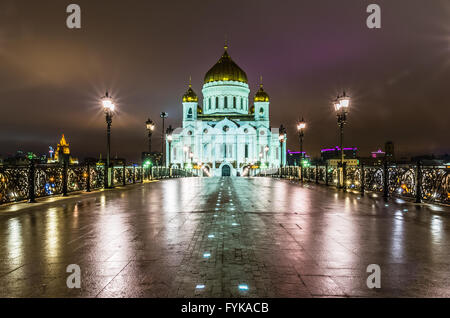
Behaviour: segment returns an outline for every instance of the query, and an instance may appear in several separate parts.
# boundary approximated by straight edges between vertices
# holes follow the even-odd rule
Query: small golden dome
[[[189,102],[198,102],[198,97],[194,91],[193,92],[192,86],[190,83],[189,88],[185,94],[183,96],[183,101],[184,103]]]
[[[203,112],[202,108],[199,104],[197,108],[197,113],[200,114],[204,113]]]
[[[247,75],[231,58],[228,53],[228,48],[229,47],[225,46],[225,52],[219,60],[207,73],[204,80],[205,84],[218,81],[235,81],[243,83],[248,83]]]
[[[262,85],[261,83],[260,88],[256,94],[255,95],[254,102],[269,102],[270,99],[268,94],[264,91],[263,84]]]

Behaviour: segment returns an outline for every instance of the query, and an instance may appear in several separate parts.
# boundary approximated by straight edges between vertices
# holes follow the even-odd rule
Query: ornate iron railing
[[[30,202],[34,202],[35,198],[57,195],[66,195],[71,192],[88,191],[104,188],[105,184],[105,168],[101,165],[85,165],[43,164],[32,163],[26,166],[0,166],[0,204],[29,200]],[[142,182],[146,179],[155,179],[185,177],[192,176],[192,172],[176,169],[170,169],[163,167],[153,167],[153,169],[147,169],[137,165],[131,166],[116,166],[111,169],[112,179],[112,186],[124,186]]]
[[[311,166],[302,168],[298,167],[286,167],[278,169],[263,170],[257,175],[262,176],[271,176],[281,178],[289,178],[302,179],[302,175],[304,181],[340,187],[350,190],[359,191],[363,193],[367,191],[383,193],[384,197],[395,196],[405,197],[413,199],[417,202],[427,201],[450,204],[450,168],[446,166],[423,166],[419,163],[415,164],[401,164],[387,163],[383,166],[350,166],[343,169],[336,166]]]

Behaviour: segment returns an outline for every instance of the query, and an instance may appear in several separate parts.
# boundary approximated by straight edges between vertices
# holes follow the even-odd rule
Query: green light
[[[152,166],[152,164],[151,160],[148,160],[144,162],[144,167],[148,168],[148,167]]]

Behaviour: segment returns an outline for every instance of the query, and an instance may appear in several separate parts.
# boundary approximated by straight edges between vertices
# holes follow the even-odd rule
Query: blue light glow
[[[211,253],[207,252],[203,254],[203,257],[206,258],[210,258],[211,257]]]
[[[248,285],[244,284],[240,284],[238,288],[240,289],[238,290],[245,290],[245,291],[249,290],[249,289]]]
[[[196,289],[203,289],[206,287],[204,286],[206,285],[200,284],[196,286]]]

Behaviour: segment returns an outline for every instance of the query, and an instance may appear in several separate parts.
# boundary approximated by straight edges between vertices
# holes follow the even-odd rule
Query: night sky
[[[168,124],[180,127],[182,112],[181,98],[192,75],[193,89],[201,96],[204,75],[221,56],[226,37],[231,57],[248,74],[252,97],[256,91],[260,75],[271,98],[271,121],[273,128],[283,124],[288,128],[288,149],[299,150],[295,127],[297,118],[303,115],[309,124],[305,139],[305,150],[313,155],[318,155],[321,148],[338,145],[338,129],[331,101],[344,88],[353,99],[345,134],[345,145],[358,147],[362,156],[383,146],[385,141],[393,140],[399,154],[450,154],[449,128],[450,110],[450,2],[435,0],[336,0],[252,1],[248,0],[206,1],[81,0],[61,1],[0,0],[0,154],[5,157],[19,150],[46,153],[49,145],[55,146],[62,133],[66,135],[74,155],[82,158],[105,153],[105,121],[99,102],[107,88],[116,99],[118,113],[113,122],[112,154],[136,161],[147,148],[145,122],[149,116],[159,124],[153,140],[154,149],[160,149],[161,126],[159,112],[169,112]],[[66,6],[75,2],[82,7],[82,30],[69,30],[66,26]],[[382,7],[382,30],[369,30],[366,26],[366,6],[375,2]]]

